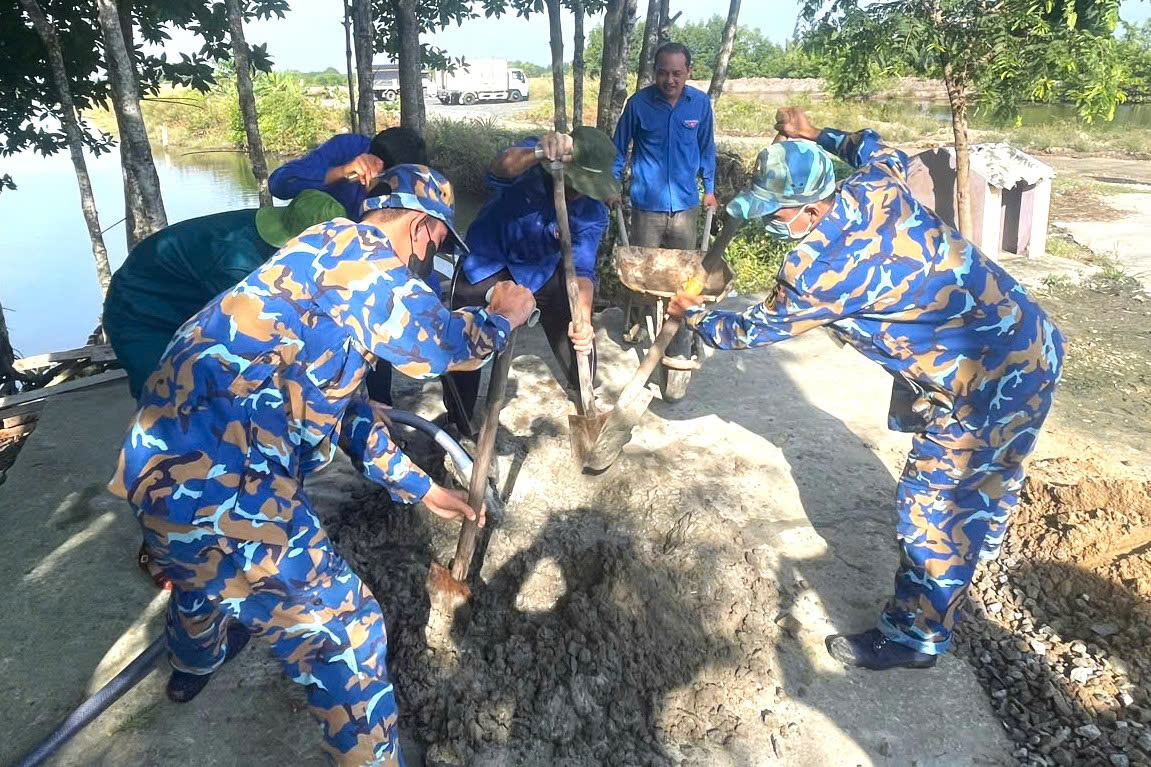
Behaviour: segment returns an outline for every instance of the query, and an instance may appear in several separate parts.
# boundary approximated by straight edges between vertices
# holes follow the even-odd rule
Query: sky
[[[332,66],[343,72],[346,62],[341,0],[289,0],[292,8],[282,20],[255,21],[245,27],[249,43],[266,43],[277,69],[320,71]],[[450,55],[472,58],[496,57],[545,65],[550,63],[547,14],[537,14],[526,20],[512,16],[495,19],[480,18],[440,31],[425,41],[447,50]],[[741,25],[757,28],[769,39],[780,43],[792,36],[801,0],[743,0],[740,16]],[[671,0],[672,12],[684,10],[679,22],[707,19],[714,15],[726,16],[729,0]],[[1121,4],[1121,16],[1126,21],[1140,23],[1151,15],[1151,3],[1144,0],[1127,0]],[[172,54],[197,48],[190,34],[176,32],[164,49]],[[573,19],[566,11],[563,25],[565,40],[565,58],[569,58]],[[646,14],[647,0],[638,0],[640,19]],[[590,31],[600,19],[588,19],[585,30]]]
[[[249,44],[267,43],[277,69],[320,71],[332,66],[343,72],[345,65],[345,48],[341,0],[290,0],[291,10],[280,20],[255,21],[244,27]],[[551,62],[546,12],[526,20],[510,16],[499,19],[480,18],[438,32],[425,41],[447,50],[450,55],[472,58],[497,57],[546,65]],[[758,28],[770,39],[781,42],[791,36],[800,2],[796,0],[743,0],[740,24]],[[672,12],[683,9],[680,21],[706,19],[715,14],[726,15],[729,0],[671,0]],[[176,32],[164,49],[169,55],[197,48],[190,34]],[[565,39],[565,58],[569,58],[573,23],[572,16],[566,12],[563,24]],[[588,32],[599,23],[598,17],[584,22]],[[646,0],[638,2],[640,19],[646,12]]]

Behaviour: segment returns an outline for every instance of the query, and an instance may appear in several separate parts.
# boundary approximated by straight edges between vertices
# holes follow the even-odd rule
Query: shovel
[[[469,601],[471,595],[467,579],[476,545],[479,513],[483,505],[494,448],[518,329],[511,332],[505,348],[494,361],[487,396],[487,413],[477,441],[476,452],[470,478],[469,503],[476,515],[476,520],[464,519],[450,570],[432,562],[426,583],[431,607],[425,637],[430,646],[443,648],[448,646],[451,627],[458,609]]]
[[[588,465],[591,459],[590,452],[609,414],[596,412],[589,355],[575,353],[579,387],[578,398],[575,404],[576,413],[569,415],[570,440],[573,457],[581,467]],[[570,312],[574,323],[582,324],[579,302],[579,289],[573,263],[573,246],[565,194],[563,162],[555,162],[549,166],[554,178],[553,191]]]
[[[632,379],[623,389],[614,408],[609,414],[601,430],[597,432],[586,453],[584,465],[592,471],[603,471],[610,467],[630,439],[634,428],[646,411],[654,394],[647,386],[647,382],[665,355],[667,347],[681,327],[681,320],[668,317],[664,321],[660,331]],[[743,221],[728,216],[719,235],[711,244],[695,275],[684,284],[682,291],[690,295],[701,295],[707,282],[708,275],[720,265],[724,253]]]

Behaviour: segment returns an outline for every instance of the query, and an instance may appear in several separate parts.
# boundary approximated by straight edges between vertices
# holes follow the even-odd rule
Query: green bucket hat
[[[285,207],[262,207],[256,212],[255,223],[259,236],[270,245],[279,248],[305,230],[317,224],[337,218],[346,216],[345,207],[329,194],[315,189],[303,190]]]
[[[590,126],[581,126],[574,129],[571,133],[573,141],[573,159],[564,166],[565,180],[575,191],[597,200],[606,202],[618,198],[621,190],[621,184],[614,174],[614,166],[617,155],[616,147],[610,138],[602,132]]]

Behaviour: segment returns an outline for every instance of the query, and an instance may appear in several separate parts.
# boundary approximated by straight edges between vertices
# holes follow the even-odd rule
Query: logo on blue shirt
[[[683,120],[683,126],[690,129],[694,129],[698,127],[699,123],[699,120],[691,120]]]

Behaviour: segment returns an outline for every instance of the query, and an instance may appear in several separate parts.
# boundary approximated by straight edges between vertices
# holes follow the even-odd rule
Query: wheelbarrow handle
[[[626,223],[624,214],[622,202],[615,207],[618,225],[618,236],[622,246],[626,248],[630,246]]]
[[[706,213],[703,231],[701,237],[700,250],[707,251],[711,240],[711,230],[713,221],[715,214],[715,208],[709,206]]]

